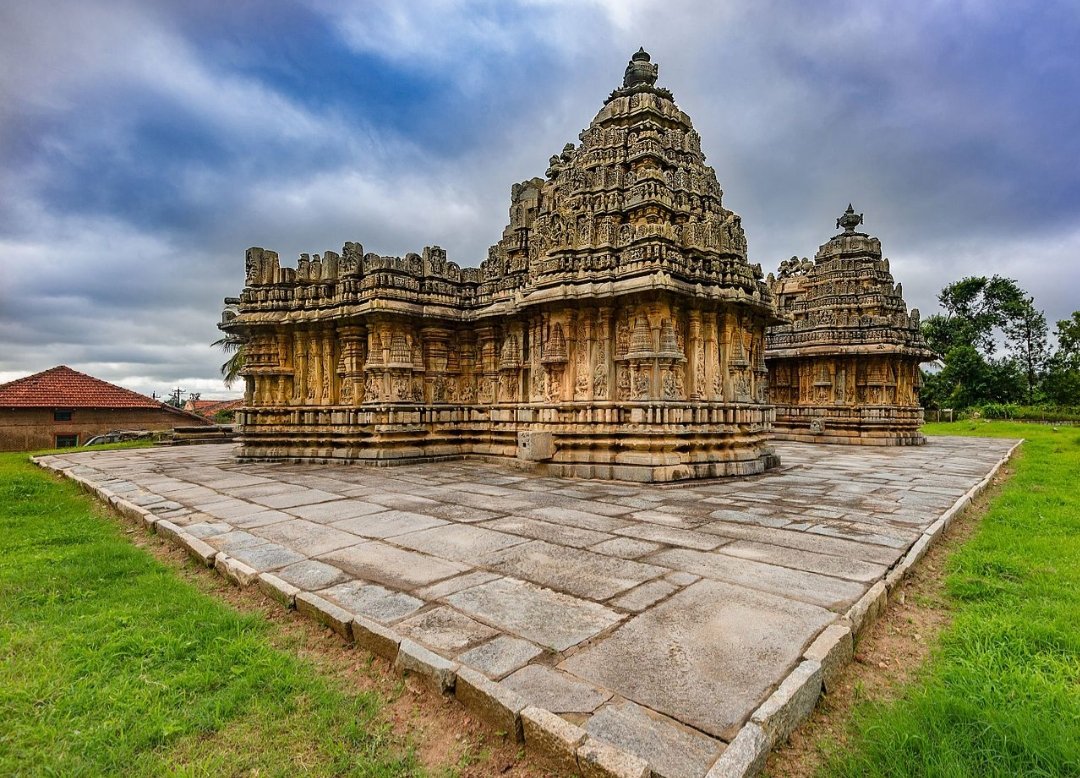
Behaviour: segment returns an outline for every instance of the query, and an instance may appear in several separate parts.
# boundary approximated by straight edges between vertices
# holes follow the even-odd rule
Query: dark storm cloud
[[[505,224],[510,184],[543,173],[548,156],[578,136],[620,77],[628,54],[644,44],[661,65],[661,80],[693,118],[732,208],[742,214],[753,260],[771,268],[790,254],[812,255],[849,199],[866,214],[868,230],[880,236],[911,304],[932,311],[938,288],[964,275],[996,272],[1019,279],[1054,321],[1079,308],[1080,270],[1080,66],[1071,48],[1080,36],[1080,15],[1073,4],[704,2],[433,2],[406,3],[133,3],[54,2],[7,4],[0,17],[0,381],[63,362],[146,392],[176,386],[213,393],[221,354],[210,349],[222,298],[240,290],[243,249],[256,244],[279,250],[284,260],[359,239],[369,251],[398,254],[438,242],[461,264],[477,264]]]

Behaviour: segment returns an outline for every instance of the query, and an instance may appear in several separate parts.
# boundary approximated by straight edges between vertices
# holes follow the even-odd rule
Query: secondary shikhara
[[[548,474],[641,481],[661,481],[759,473],[778,462],[768,444],[776,414],[769,397],[766,330],[786,325],[759,265],[749,263],[741,218],[723,205],[723,191],[701,152],[700,137],[669,91],[656,86],[658,67],[642,49],[628,63],[622,85],[613,91],[587,129],[550,160],[546,175],[512,185],[509,225],[478,268],[460,268],[437,246],[401,258],[365,253],[358,243],[346,243],[341,254],[302,255],[296,268],[280,268],[276,253],[258,247],[247,250],[245,289],[225,313],[221,327],[245,343],[245,408],[238,415],[244,458],[363,461],[387,464],[472,455],[513,460]],[[832,403],[886,404],[885,398],[854,392],[830,397]],[[918,404],[894,392],[887,403]],[[888,442],[878,428],[872,442]]]

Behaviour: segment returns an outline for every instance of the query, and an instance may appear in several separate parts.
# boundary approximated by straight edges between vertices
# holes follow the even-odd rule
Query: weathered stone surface
[[[673,527],[662,526],[649,523],[641,523],[617,530],[618,534],[639,539],[670,545],[708,551],[728,542],[726,539],[714,535]]]
[[[751,541],[742,540],[729,543],[719,550],[719,553],[804,571],[812,572],[853,581],[872,582],[882,577],[886,569],[884,565],[819,553]]]
[[[484,523],[483,526],[492,529],[514,534],[522,537],[537,539],[568,546],[583,548],[612,538],[611,534],[529,518],[516,516],[508,516]]]
[[[783,595],[828,608],[842,608],[858,599],[865,588],[859,583],[789,568],[724,555],[718,552],[702,552],[686,549],[668,549],[649,556],[648,561],[678,569],[688,570],[703,576]]]
[[[605,607],[546,589],[515,579],[502,578],[450,595],[444,599],[456,608],[503,631],[512,633],[552,650],[561,651],[590,638],[620,621],[621,616]]]
[[[629,559],[637,559],[660,548],[660,544],[627,537],[617,537],[588,547],[591,552]]]
[[[483,571],[474,571],[446,579],[432,585],[415,591],[417,596],[429,601],[438,600],[455,593],[481,584],[489,582],[501,577],[500,574]]]
[[[601,601],[666,572],[663,568],[606,556],[588,551],[560,546],[541,541],[530,542],[482,557],[485,565],[493,569],[528,580],[536,581],[551,588],[590,599]]]
[[[264,543],[246,547],[236,548],[229,552],[229,556],[240,561],[261,572],[278,569],[305,560],[305,556],[290,549],[275,543]]]
[[[804,660],[786,677],[779,687],[753,714],[751,720],[762,729],[771,744],[783,741],[810,715],[821,693],[821,664],[813,660]]]
[[[609,601],[612,606],[635,612],[642,611],[677,590],[676,586],[665,580],[654,580],[645,583]]]
[[[822,685],[826,692],[833,691],[836,683],[853,657],[853,640],[850,627],[844,624],[833,624],[826,628],[814,641],[803,654],[804,659],[818,662],[822,669]]]
[[[564,660],[558,668],[597,684],[712,735],[726,739],[734,737],[739,726],[766,696],[767,689],[800,658],[803,646],[836,616],[819,607],[721,582],[702,580],[631,620],[604,639]]]
[[[409,589],[430,584],[436,581],[464,572],[468,569],[463,565],[416,552],[403,550],[377,541],[369,542],[332,552],[323,556],[323,560],[331,563],[359,578],[371,580],[400,589]]]
[[[578,749],[584,742],[587,735],[583,729],[544,709],[530,706],[523,709],[520,714],[526,746],[544,756],[567,775],[575,774],[578,770],[577,753]]]
[[[288,566],[276,571],[276,575],[302,590],[313,591],[324,589],[347,580],[351,577],[339,568],[316,560],[305,560]]]
[[[524,538],[468,524],[452,524],[397,536],[392,540],[395,544],[448,559],[460,561],[472,561],[486,554],[527,542]]]
[[[320,591],[320,595],[342,607],[351,613],[362,615],[382,623],[391,623],[419,610],[424,605],[423,601],[401,592],[390,590],[374,584],[367,584],[357,581],[348,581]]]
[[[526,706],[525,700],[519,695],[502,685],[492,681],[482,674],[467,667],[460,667],[457,671],[457,679],[455,685],[455,696],[461,703],[514,741],[519,742],[524,740],[520,713]]]
[[[306,520],[297,519],[291,521],[281,522],[253,529],[252,534],[272,542],[286,545],[307,557],[316,556],[362,542],[356,535]]]
[[[386,510],[380,513],[365,515],[333,523],[333,527],[367,538],[385,538],[444,525],[446,521],[422,514],[399,510]]]
[[[532,704],[556,713],[589,713],[611,698],[611,692],[597,687],[543,665],[533,664],[524,667],[503,679],[502,684],[518,693]]]
[[[410,640],[405,639],[399,644],[394,666],[399,672],[419,675],[429,686],[442,693],[453,692],[455,685],[459,665],[444,658]]]
[[[577,761],[582,778],[649,778],[651,772],[648,762],[602,741],[588,736],[585,741],[579,748],[577,754]]]
[[[631,702],[623,701],[606,705],[595,713],[584,726],[587,733],[649,762],[655,776],[662,778],[700,778],[714,762],[723,744],[657,714],[651,714],[645,709]]]
[[[458,657],[460,661],[492,678],[498,679],[524,666],[543,653],[542,649],[525,640],[504,635],[501,635],[466,652]]]
[[[471,646],[495,636],[497,631],[466,616],[448,607],[439,607],[417,614],[399,623],[395,629],[404,636],[409,637],[441,652],[453,655]]]
[[[352,640],[351,625],[353,618],[352,614],[335,604],[315,594],[308,592],[299,592],[295,597],[295,605],[298,612],[329,627],[347,640]]]

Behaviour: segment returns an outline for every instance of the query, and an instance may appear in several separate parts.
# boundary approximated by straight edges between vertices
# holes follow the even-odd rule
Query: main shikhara
[[[699,135],[667,90],[656,86],[658,67],[639,49],[627,66],[624,79],[579,139],[551,158],[546,176],[512,185],[509,225],[478,268],[460,268],[437,246],[400,258],[366,254],[358,243],[346,243],[341,254],[302,255],[295,269],[280,267],[276,253],[256,247],[246,253],[246,287],[225,313],[221,327],[245,344],[245,408],[238,415],[243,459],[343,460],[390,464],[474,455],[514,461],[548,474],[639,481],[662,481],[758,473],[778,462],[768,444],[776,414],[770,399],[768,357],[784,343],[790,319],[777,313],[773,286],[788,300],[792,283],[764,278],[760,265],[750,265],[740,217],[723,206],[723,191],[701,152]],[[914,392],[834,394],[823,404],[901,406],[908,410],[883,414],[895,422],[896,434],[878,424],[869,443],[913,442],[921,415]],[[786,393],[808,371],[779,362]],[[905,351],[904,379],[929,352],[923,346]],[[783,416],[807,427],[822,414],[812,409]],[[799,338],[775,354],[788,361]],[[861,312],[864,302],[848,299],[845,306]]]

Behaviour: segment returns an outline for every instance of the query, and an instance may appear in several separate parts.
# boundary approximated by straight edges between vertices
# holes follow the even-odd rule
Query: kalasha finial
[[[623,86],[625,88],[640,85],[653,86],[658,78],[658,65],[652,63],[650,55],[641,47],[637,52],[633,54],[625,72]]]
[[[836,220],[836,228],[843,228],[846,233],[853,233],[856,227],[863,223],[863,213],[855,214],[852,204],[849,203],[847,209],[843,215]]]

